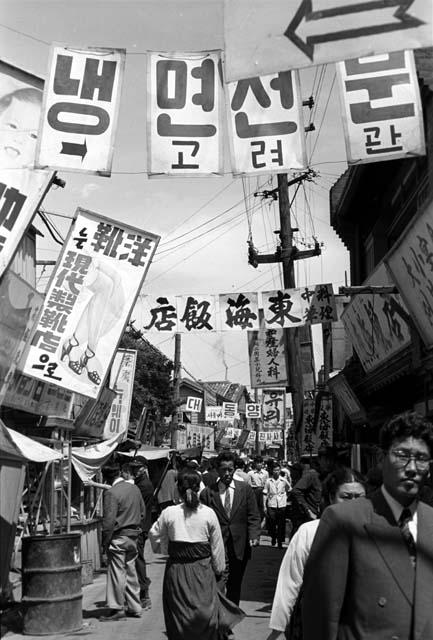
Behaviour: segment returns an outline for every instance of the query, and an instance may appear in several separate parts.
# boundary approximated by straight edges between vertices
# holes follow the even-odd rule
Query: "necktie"
[[[412,514],[409,508],[404,508],[400,516],[398,523],[404,540],[408,549],[413,564],[415,567],[416,559],[416,545],[413,537],[411,532],[409,528],[409,523],[412,519]]]
[[[231,508],[231,504],[230,497],[229,488],[227,487],[224,500],[224,508],[226,512],[228,517],[230,517]]]

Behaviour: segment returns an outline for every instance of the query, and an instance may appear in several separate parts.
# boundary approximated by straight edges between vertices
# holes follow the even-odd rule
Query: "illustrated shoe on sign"
[[[89,360],[95,357],[95,352],[87,346],[85,351],[80,360],[81,369],[87,369],[87,376],[92,383],[96,385],[101,385],[101,378],[97,370],[90,371],[87,365]]]
[[[104,616],[100,616],[99,620],[103,622],[122,620],[126,619],[126,615],[124,609],[119,609],[121,610],[111,610],[109,611],[111,612]]]

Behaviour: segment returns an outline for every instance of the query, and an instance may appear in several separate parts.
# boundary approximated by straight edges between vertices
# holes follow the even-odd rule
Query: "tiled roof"
[[[234,383],[227,381],[217,381],[213,382],[208,382],[206,383],[214,392],[230,401],[236,402],[241,397],[244,390],[245,386],[240,384]]]

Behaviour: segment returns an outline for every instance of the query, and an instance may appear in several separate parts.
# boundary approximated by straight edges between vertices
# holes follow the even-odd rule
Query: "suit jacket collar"
[[[369,521],[363,525],[376,545],[378,550],[389,569],[396,583],[410,604],[413,604],[414,594],[414,572],[406,546],[392,512],[381,491],[379,490],[370,497],[372,508]]]
[[[418,508],[417,556],[415,584],[414,638],[414,640],[420,638],[428,618],[431,614],[431,592],[433,581],[433,509],[420,501]]]

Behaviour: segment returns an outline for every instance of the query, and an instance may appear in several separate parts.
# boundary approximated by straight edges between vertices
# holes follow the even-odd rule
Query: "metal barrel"
[[[23,633],[29,635],[47,635],[77,631],[82,628],[82,606],[80,532],[53,535],[39,535],[24,537],[22,541],[22,564],[23,578],[22,589],[24,608]]]

